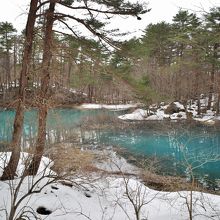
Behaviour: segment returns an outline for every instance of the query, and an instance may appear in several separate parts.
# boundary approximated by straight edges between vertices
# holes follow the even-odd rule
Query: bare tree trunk
[[[8,92],[9,92],[9,88],[11,88],[11,78],[10,63],[10,52],[8,48],[7,47],[6,58],[6,87]]]
[[[17,83],[17,79],[16,81],[17,73],[17,68],[16,70],[17,62],[17,37],[15,37],[14,40],[14,45],[13,58],[14,59],[13,62],[14,69],[13,67],[14,75],[14,86],[16,89]]]
[[[178,80],[179,82],[178,77],[179,77],[177,73],[175,73],[175,100],[178,101],[179,99],[178,100],[179,95],[179,91],[180,87],[179,88],[179,84]]]
[[[67,88],[70,88],[71,75],[72,67],[72,61],[71,56],[69,56],[68,65],[68,70],[67,83]]]
[[[215,63],[218,58],[217,53],[218,46],[217,42],[214,46],[213,58],[214,58],[212,65],[211,76],[211,80],[209,89],[208,104],[207,109],[210,110],[211,108],[212,96],[214,92],[214,87],[215,77],[215,73],[216,65]]]
[[[39,122],[38,129],[38,135],[36,145],[36,147],[33,159],[29,167],[28,172],[29,175],[36,175],[42,158],[45,145],[46,141],[46,123],[48,108],[48,95],[50,76],[50,69],[52,58],[52,40],[53,34],[52,30],[54,21],[54,16],[55,4],[57,4],[53,1],[51,1],[49,7],[49,8],[46,13],[46,25],[44,39],[44,46],[43,59],[42,68],[41,87],[39,97],[40,103],[39,103],[38,124]]]
[[[216,115],[220,115],[219,114],[220,108],[219,110],[220,106],[220,93],[218,93],[218,95],[216,105]]]
[[[214,75],[215,77],[215,72],[214,68],[212,68],[211,75],[211,80],[209,90],[208,101],[207,110],[210,110],[211,108],[212,97],[214,90],[214,77],[215,79]]]
[[[35,60],[36,56],[36,43],[34,42],[32,50],[32,66],[31,64],[32,68],[32,78],[31,76],[32,80],[32,87],[34,87],[34,84],[36,80],[36,58]]]
[[[15,116],[14,127],[12,138],[11,146],[12,154],[10,158],[10,160],[7,166],[4,170],[1,180],[13,179],[16,174],[16,169],[19,161],[20,155],[20,149],[21,151],[20,144],[23,126],[24,116],[25,95],[25,91],[27,87],[27,83],[28,79],[27,79],[31,57],[32,49],[32,42],[34,34],[34,24],[35,24],[37,8],[38,0],[31,0],[28,18],[26,28],[26,35],[24,51],[22,64],[22,68],[20,73],[19,92],[19,98]]]
[[[200,115],[201,113],[201,106],[200,99],[199,84],[199,73],[197,70],[196,72],[195,75],[196,73],[195,80],[195,93],[197,100],[197,114]]]
[[[197,106],[197,114],[200,115],[201,113],[201,106],[200,95],[198,93]]]

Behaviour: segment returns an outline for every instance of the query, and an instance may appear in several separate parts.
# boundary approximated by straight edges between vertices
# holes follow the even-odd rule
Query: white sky
[[[145,28],[149,23],[155,23],[163,21],[171,22],[173,17],[177,12],[179,8],[188,9],[190,10],[201,11],[202,7],[206,11],[208,11],[210,7],[216,6],[220,6],[220,0],[147,0],[139,0],[138,2],[149,2],[148,7],[153,9],[146,14],[141,16],[143,20],[139,21],[135,18],[130,18],[126,19],[124,18],[120,18],[113,23],[114,26],[118,26],[124,31],[130,30],[131,32],[136,31],[134,35],[132,36],[140,35],[140,30]],[[13,23],[16,29],[19,31],[24,30],[26,21],[26,16],[28,8],[27,4],[28,4],[29,0],[5,0],[1,3],[0,10],[0,21],[7,21]],[[138,0],[132,0],[134,3]]]

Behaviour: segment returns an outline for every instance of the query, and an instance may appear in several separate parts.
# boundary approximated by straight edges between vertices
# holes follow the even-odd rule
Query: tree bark
[[[216,61],[218,58],[217,51],[218,47],[218,43],[215,43],[213,53],[213,60],[211,74],[211,80],[210,84],[209,91],[208,101],[207,110],[210,110],[211,108],[212,96],[214,92],[214,88],[215,76],[216,65]]]
[[[218,94],[216,105],[216,115],[219,115],[220,109],[219,110],[220,106],[220,91]]]
[[[11,88],[11,78],[10,63],[10,53],[9,48],[7,48],[6,55],[6,88],[9,93],[9,88]]]
[[[16,174],[16,171],[20,156],[20,153],[21,149],[20,144],[23,126],[24,117],[25,95],[27,86],[29,67],[31,59],[32,48],[32,44],[34,33],[34,26],[36,19],[36,14],[37,10],[38,0],[31,0],[28,18],[26,26],[25,41],[24,51],[23,55],[22,68],[20,73],[19,92],[19,97],[18,104],[16,109],[16,113],[14,123],[14,128],[12,138],[11,146],[12,154],[8,163],[7,167],[5,167],[1,180],[13,179]]]
[[[69,54],[68,63],[68,68],[67,83],[67,88],[70,88],[71,75],[72,67],[72,59],[70,55]]]
[[[44,47],[43,56],[42,69],[41,86],[39,94],[39,98],[40,102],[39,103],[38,124],[38,134],[36,143],[36,147],[32,162],[31,163],[28,169],[28,174],[31,175],[36,175],[42,158],[45,145],[46,141],[46,122],[48,110],[48,98],[49,98],[48,94],[50,78],[50,69],[52,58],[52,44],[53,32],[52,30],[54,21],[55,1],[51,1],[49,7],[49,8],[46,13],[46,23],[44,39]]]
[[[200,98],[199,83],[199,73],[200,72],[196,71],[195,76],[195,95],[197,99],[197,115],[200,115],[201,113],[201,105]]]
[[[17,37],[15,37],[14,40],[14,44],[13,57],[14,61],[13,59],[13,65],[14,79],[14,86],[16,89],[17,83],[17,78],[16,80],[17,74],[17,68],[16,70],[17,64]]]

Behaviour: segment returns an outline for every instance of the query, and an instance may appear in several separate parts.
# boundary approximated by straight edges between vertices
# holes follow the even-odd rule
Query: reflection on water
[[[75,139],[82,140],[80,127],[82,120],[86,120],[87,117],[91,117],[97,115],[98,111],[97,110],[91,111],[72,109],[57,109],[53,110],[50,110],[48,114],[47,123],[47,144],[58,143],[64,141],[72,141]],[[36,140],[38,120],[36,115],[38,114],[36,110],[26,111],[25,114],[24,125],[22,139],[22,148],[28,148],[31,146],[33,146]],[[1,146],[7,146],[8,143],[10,143],[12,137],[13,123],[15,115],[15,111],[8,110],[6,111],[0,111],[0,142]]]
[[[172,127],[167,127],[166,124],[161,123],[161,126],[165,128],[160,132],[150,129],[147,124],[144,129],[130,130],[115,132],[106,132],[101,135],[101,141],[105,143],[122,146],[126,148],[138,157],[143,155],[160,158],[160,172],[173,175],[186,175],[190,178],[189,168],[191,168],[194,176],[201,182],[210,185],[217,186],[220,178],[220,131],[210,127],[198,126],[176,125]]]
[[[175,175],[190,175],[189,166],[198,179],[205,184],[218,186],[217,182],[220,180],[220,134],[219,129],[213,127],[209,127],[193,125],[172,123],[158,123],[154,124],[150,123],[136,124],[131,124],[125,129],[105,129],[97,129],[97,126],[93,126],[94,121],[98,119],[104,121],[106,117],[100,117],[100,114],[105,114],[100,110],[93,110],[57,109],[49,112],[47,123],[47,143],[50,144],[64,141],[69,142],[99,144],[119,146],[123,147],[138,158],[145,156],[150,157],[156,157],[160,159],[160,172]],[[37,132],[37,111],[34,110],[25,112],[25,121],[22,140],[22,146],[26,148],[34,145]],[[6,146],[10,142],[15,111],[0,111],[0,142],[2,146]],[[87,118],[88,123],[81,126],[83,121]],[[115,116],[112,112],[106,113]]]

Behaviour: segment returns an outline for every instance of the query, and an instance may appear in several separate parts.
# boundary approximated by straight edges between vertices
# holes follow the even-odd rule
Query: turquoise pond
[[[102,130],[96,131],[92,130],[93,133],[97,131],[97,135],[93,135],[90,143],[101,145],[111,145],[126,149],[127,152],[137,158],[156,158],[158,169],[162,173],[174,175],[189,176],[189,167],[191,166],[198,180],[203,183],[213,187],[217,190],[219,189],[220,175],[220,128],[197,125],[190,125],[186,123],[164,123],[158,122],[156,123],[127,123],[126,129],[122,129],[118,128],[109,130]],[[120,112],[111,112],[100,110],[57,109],[49,112],[47,124],[47,137],[50,142],[71,141],[71,136],[75,134],[76,130],[80,128],[83,120],[90,118],[95,118],[104,113],[116,117]],[[9,110],[5,111],[3,109],[0,113],[0,146],[3,148],[11,139],[11,137],[15,112]],[[23,133],[23,142],[24,146],[32,145],[28,142],[34,143],[37,131],[37,110],[26,111],[25,117],[25,121]]]

